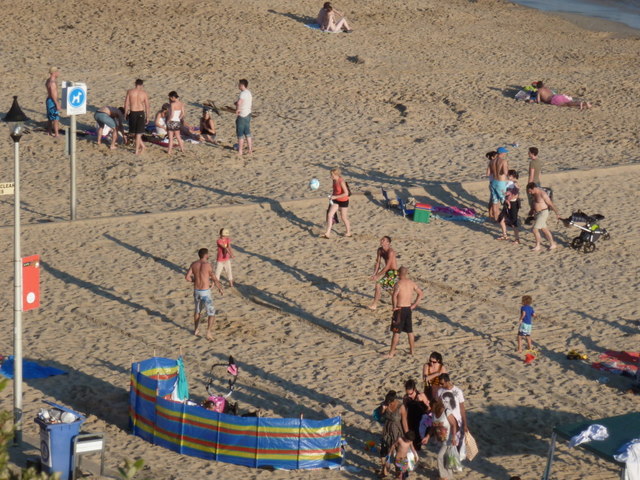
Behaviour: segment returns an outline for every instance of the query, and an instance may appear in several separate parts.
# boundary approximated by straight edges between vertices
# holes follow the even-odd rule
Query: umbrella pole
[[[549,480],[550,475],[553,462],[554,451],[555,451],[556,434],[554,431],[552,434],[546,467],[543,475],[542,480]]]

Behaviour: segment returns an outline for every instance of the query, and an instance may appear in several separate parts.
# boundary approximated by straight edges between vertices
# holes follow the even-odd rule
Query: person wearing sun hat
[[[219,238],[217,241],[217,260],[215,272],[215,277],[220,280],[222,271],[224,270],[230,287],[234,287],[231,265],[231,260],[233,257],[233,252],[231,246],[230,231],[226,228],[222,228],[219,233]]]

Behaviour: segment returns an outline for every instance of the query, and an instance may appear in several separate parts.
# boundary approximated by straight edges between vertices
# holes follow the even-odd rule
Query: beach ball
[[[320,186],[320,183],[318,179],[314,178],[312,179],[311,179],[309,183],[309,187],[310,189],[315,191],[316,189],[317,191]]]

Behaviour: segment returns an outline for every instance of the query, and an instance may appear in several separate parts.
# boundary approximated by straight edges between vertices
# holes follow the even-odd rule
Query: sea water
[[[583,15],[623,23],[633,28],[640,29],[640,0],[512,0],[516,3],[533,8],[546,11],[563,12]]]

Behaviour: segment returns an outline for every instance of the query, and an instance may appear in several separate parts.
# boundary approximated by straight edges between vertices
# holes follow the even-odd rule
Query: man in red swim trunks
[[[415,343],[412,325],[412,312],[419,304],[424,295],[423,290],[418,287],[416,283],[409,278],[409,273],[407,267],[401,266],[398,272],[398,280],[394,288],[392,297],[393,311],[391,330],[393,332],[390,350],[386,357],[389,358],[394,357],[399,338],[400,331],[407,333],[410,347],[410,354],[413,355]]]

